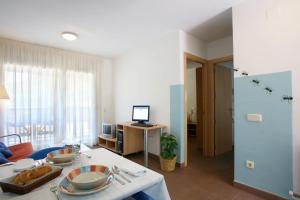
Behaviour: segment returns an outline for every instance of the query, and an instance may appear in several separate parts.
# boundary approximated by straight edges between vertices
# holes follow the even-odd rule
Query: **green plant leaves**
[[[175,151],[176,150],[178,145],[176,139],[176,137],[174,135],[166,133],[163,133],[160,140],[161,142],[161,157],[165,159],[172,159],[176,156]]]

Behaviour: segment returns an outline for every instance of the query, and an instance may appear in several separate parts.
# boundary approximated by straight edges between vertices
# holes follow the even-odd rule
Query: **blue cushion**
[[[138,200],[154,200],[152,197],[143,192],[139,192],[131,196],[133,199]]]
[[[1,152],[0,154],[0,165],[3,164],[7,163],[8,162],[9,162],[6,158]]]
[[[63,149],[63,147],[51,147],[49,148],[43,149],[36,152],[30,155],[28,158],[33,158],[31,159],[38,160],[43,159],[47,157],[47,154],[55,150]]]
[[[0,142],[0,153],[1,153],[6,157],[4,158],[8,158],[12,156],[13,154],[12,153],[4,143]]]

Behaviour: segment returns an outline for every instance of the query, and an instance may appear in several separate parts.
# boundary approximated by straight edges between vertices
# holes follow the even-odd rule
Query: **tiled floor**
[[[187,168],[177,168],[176,171],[169,173],[164,172],[160,170],[158,161],[152,158],[149,159],[149,167],[154,170],[164,175],[170,195],[173,200],[261,200],[261,198],[241,190],[232,186],[233,174],[233,154],[231,153],[214,158],[205,158],[201,156],[201,152],[197,147],[194,138],[189,138],[189,164]],[[126,157],[136,162],[143,164],[143,153],[128,156]]]

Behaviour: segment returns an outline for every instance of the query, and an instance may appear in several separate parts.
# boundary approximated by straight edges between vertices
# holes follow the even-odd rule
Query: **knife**
[[[125,185],[125,182],[121,180],[118,176],[118,174],[117,176],[114,172],[114,177],[116,181],[118,181],[121,185]]]

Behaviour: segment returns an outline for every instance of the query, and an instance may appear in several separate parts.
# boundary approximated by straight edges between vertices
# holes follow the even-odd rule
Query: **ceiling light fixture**
[[[66,39],[64,40],[72,41],[77,39],[78,37],[78,35],[74,33],[70,32],[62,32],[61,34],[62,38]]]

